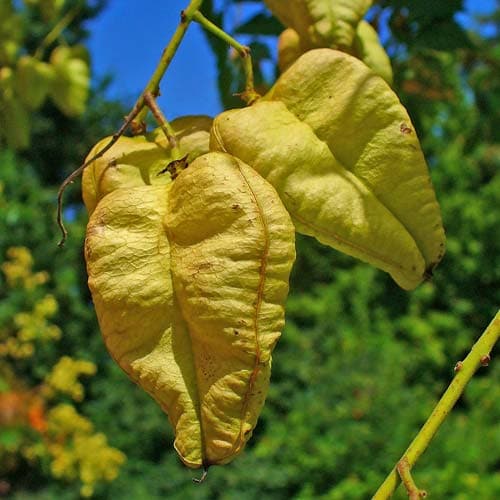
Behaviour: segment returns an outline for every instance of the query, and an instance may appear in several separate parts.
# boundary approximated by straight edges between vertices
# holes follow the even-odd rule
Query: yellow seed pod
[[[167,413],[176,433],[175,446],[185,465],[196,467],[229,462],[242,449],[256,423],[268,386],[272,349],[279,336],[284,320],[284,303],[288,289],[288,277],[294,258],[294,231],[292,223],[275,190],[252,169],[240,161],[221,153],[209,153],[198,158],[170,184],[116,189],[101,199],[89,220],[85,249],[89,281],[101,329],[109,352],[130,377],[155,398]]]
[[[444,234],[440,212],[423,155],[408,114],[386,82],[357,59],[344,53],[328,49],[317,49],[306,53],[284,73],[264,99],[251,107],[223,113],[214,120],[210,147],[230,153],[252,166],[277,189],[299,232],[314,236],[322,242],[389,272],[402,288],[411,289],[418,285],[440,260],[444,251]]]
[[[88,223],[85,248],[89,284],[101,330],[108,351],[118,364],[132,379],[153,396],[167,413],[177,436],[188,436],[192,444],[182,451],[183,460],[194,466],[200,462],[201,448],[200,428],[197,413],[199,406],[196,393],[190,393],[190,389],[195,385],[196,375],[192,360],[191,341],[183,320],[176,306],[170,270],[170,246],[164,230],[163,223],[167,207],[167,198],[170,185],[164,186],[145,186],[115,190],[101,200],[92,214]]]
[[[362,19],[357,27],[353,45],[354,54],[360,59],[377,74],[383,78],[387,83],[392,84],[393,78],[392,68],[390,60],[380,41],[377,31],[367,22]]]
[[[278,65],[281,72],[283,72],[292,64],[297,60],[304,51],[301,46],[300,36],[293,28],[287,28],[280,34],[278,41]]]
[[[211,153],[196,160],[172,185],[165,222],[171,246],[171,262],[174,287],[179,306],[190,333],[197,378],[197,390],[200,396],[200,414],[205,464],[226,463],[239,453],[250,436],[265,399],[269,382],[272,350],[284,325],[284,304],[288,291],[289,272],[295,257],[293,225],[274,188],[247,165],[226,154]]]
[[[174,158],[170,147],[162,130],[157,129],[148,134],[132,137],[120,137],[116,144],[102,156],[90,164],[84,171],[82,181],[82,192],[84,202],[89,213],[92,213],[100,199],[115,189],[148,185],[163,185],[170,182],[170,175],[158,175]],[[173,120],[171,124],[175,132],[181,154],[187,155],[188,162],[203,154],[208,152],[209,135],[212,119],[206,116],[186,116]],[[110,142],[111,137],[106,137],[98,142],[89,153],[85,161],[90,159]]]
[[[329,47],[343,49],[351,48],[354,38],[357,25],[372,4],[372,0],[291,0],[287,2],[280,0],[264,0],[269,8],[285,26],[292,28],[298,33],[304,50],[321,47]]]
[[[390,60],[382,45],[375,29],[367,22],[362,19],[372,2],[363,0],[355,1],[312,1],[298,0],[287,5],[279,0],[267,0],[271,8],[288,28],[281,33],[278,42],[278,64],[282,73],[306,51],[316,48],[329,48],[341,50],[357,57],[376,73],[392,85],[393,74]]]

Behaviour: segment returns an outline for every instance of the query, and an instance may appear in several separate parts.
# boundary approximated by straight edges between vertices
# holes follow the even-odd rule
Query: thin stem
[[[67,187],[79,176],[80,176],[87,167],[96,160],[101,157],[115,144],[135,118],[141,109],[136,102],[136,104],[125,120],[119,130],[115,133],[107,144],[91,158],[84,163],[77,169],[70,174],[63,182],[59,188],[57,199],[58,203],[57,210],[57,223],[61,231],[62,235],[61,239],[57,246],[61,247],[64,246],[68,233],[64,225],[62,212],[63,206],[63,195]]]
[[[130,125],[136,130],[142,130],[141,124],[143,120],[140,118],[145,107],[145,95],[149,94],[158,95],[160,82],[176,52],[189,25],[195,12],[201,7],[203,0],[191,0],[188,6],[181,14],[181,21],[165,50],[164,50],[159,63],[141,95],[136,102],[132,110],[127,117],[117,133],[115,133],[108,144],[92,158],[87,161],[66,178],[61,185],[58,192],[57,223],[62,233],[62,237],[58,245],[62,247],[66,240],[68,234],[63,222],[62,205],[63,194],[66,189],[76,178],[82,174],[87,166],[100,157],[114,145]]]
[[[189,26],[193,19],[194,14],[201,8],[203,0],[191,0],[187,8],[181,12],[181,20],[175,32],[163,52],[159,62],[154,72],[146,86],[145,92],[149,92],[154,96],[159,96],[159,84],[170,64],[177,51],[179,46],[183,39]],[[144,108],[135,121],[139,124],[144,122],[148,109]],[[144,99],[142,95],[140,99]]]
[[[76,17],[81,10],[83,6],[83,2],[79,2],[71,9],[59,20],[45,37],[42,41],[38,47],[35,52],[34,57],[38,59],[42,59],[45,49],[51,45],[71,23]]]
[[[151,111],[166,137],[171,148],[173,159],[179,159],[181,155],[180,149],[179,149],[174,129],[172,127],[164,115],[157,103],[153,95],[149,92],[144,92],[144,99],[146,104]]]
[[[491,350],[500,337],[500,309],[487,328],[472,348],[470,352],[461,364],[454,378],[440,400],[435,407],[432,413],[404,454],[400,462],[406,460],[410,469],[411,469],[428,446],[440,426],[450,412],[474,374],[480,366],[485,366],[485,362],[490,359]],[[395,467],[388,476],[372,498],[372,500],[384,500],[389,498],[395,490],[399,483],[397,467]]]
[[[227,44],[235,49],[242,59],[243,63],[246,80],[246,84],[245,91],[240,95],[247,104],[251,104],[261,97],[255,90],[254,85],[253,67],[250,48],[240,43],[204,16],[200,11],[196,11],[193,15],[193,20],[203,26],[208,31],[227,43]]]

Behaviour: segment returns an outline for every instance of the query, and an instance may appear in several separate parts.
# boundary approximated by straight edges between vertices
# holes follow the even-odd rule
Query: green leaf
[[[247,21],[237,27],[234,31],[237,34],[264,35],[278,36],[283,29],[282,24],[274,17],[262,12],[257,14]]]
[[[43,103],[49,92],[50,86],[54,76],[54,68],[48,64],[29,56],[22,56],[18,61],[15,75],[16,83],[16,91],[22,103],[32,110],[38,109]]]
[[[78,48],[74,50],[72,48],[60,46],[55,49],[51,54],[50,61],[54,70],[54,79],[50,89],[50,97],[59,109],[66,115],[71,117],[81,115],[85,110],[86,105],[89,92],[90,80],[88,63],[81,58],[81,52]]]
[[[2,118],[0,121],[0,135],[5,139],[7,146],[15,150],[28,148],[30,141],[30,131],[31,127],[29,114],[25,107],[16,94],[15,83],[16,83],[14,71],[9,67],[2,67],[0,70],[0,115]]]
[[[23,24],[21,16],[16,13],[11,0],[2,0],[0,3],[0,66],[13,64],[16,56],[20,48],[23,37]]]
[[[22,443],[23,439],[23,431],[20,429],[12,428],[10,429],[2,429],[0,432],[0,446],[5,448],[8,450],[14,450]]]
[[[408,17],[410,21],[415,21],[424,26],[428,26],[432,25],[436,22],[451,20],[456,13],[463,10],[463,0],[449,0],[438,2],[431,0],[392,0],[391,4],[394,9],[403,9],[408,12]],[[435,33],[437,34],[437,29]]]
[[[441,51],[452,51],[457,49],[472,48],[472,43],[466,32],[458,23],[453,20],[448,20],[441,22],[436,22],[419,30],[418,34],[415,39],[415,46],[421,47],[427,49],[433,49]]]

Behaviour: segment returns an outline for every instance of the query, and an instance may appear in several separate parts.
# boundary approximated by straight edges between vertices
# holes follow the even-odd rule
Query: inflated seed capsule
[[[293,225],[274,188],[247,165],[224,153],[210,153],[197,159],[170,184],[117,188],[100,199],[89,220],[85,250],[90,287],[101,329],[110,354],[134,381],[155,398],[168,415],[175,431],[175,446],[185,465],[196,467],[229,462],[239,453],[250,436],[264,402],[269,380],[272,350],[283,327],[289,273],[295,257]]]
[[[294,244],[294,228],[287,212],[273,187],[251,168],[239,160],[222,153],[210,153],[199,158],[178,176],[171,188],[165,220],[165,224],[171,247],[171,263],[173,283],[177,301],[191,338],[196,377],[196,391],[199,396],[199,407],[202,436],[203,463],[207,465],[228,462],[241,450],[250,436],[263,405],[269,382],[272,351],[284,325],[284,304],[288,291],[289,273],[295,257]]]
[[[89,213],[94,210],[99,200],[114,190],[146,185],[164,185],[170,183],[170,175],[159,175],[170,163],[178,158],[173,156],[171,148],[162,130],[158,128],[145,135],[139,135],[132,137],[121,136],[113,147],[89,165],[84,171],[82,181],[83,200]],[[197,157],[208,152],[209,135],[212,119],[207,116],[184,116],[173,120],[171,124],[176,136],[179,151],[182,156],[187,155],[187,159],[190,163]],[[85,161],[90,160],[110,142],[111,137],[102,138],[91,150]]]
[[[276,188],[299,232],[316,237],[320,241],[388,272],[401,287],[411,290],[427,277],[443,256],[445,240],[440,211],[419,142],[407,112],[387,83],[354,57],[332,49],[317,49],[305,53],[282,75],[264,98],[250,107],[223,112],[215,119],[211,133],[211,149],[223,151],[239,158],[254,168]]]

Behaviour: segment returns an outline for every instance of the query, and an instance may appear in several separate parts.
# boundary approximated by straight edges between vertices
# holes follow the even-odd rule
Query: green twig
[[[136,104],[125,120],[120,128],[112,137],[107,144],[92,157],[81,165],[81,166],[70,174],[59,187],[57,199],[58,203],[57,208],[57,223],[61,231],[62,236],[58,246],[60,247],[64,246],[68,233],[64,225],[62,212],[63,206],[63,195],[66,189],[76,178],[82,174],[85,169],[89,165],[102,156],[115,144],[135,118],[141,109]]]
[[[79,2],[71,9],[59,20],[45,37],[40,44],[33,55],[37,59],[42,59],[44,54],[45,49],[51,45],[71,23],[74,20],[81,10],[84,4],[83,2]]]
[[[251,104],[261,97],[255,90],[254,85],[253,67],[250,48],[241,44],[236,40],[204,16],[200,11],[196,11],[193,16],[193,21],[197,22],[207,30],[225,42],[230,46],[234,48],[242,59],[246,80],[245,91],[239,95],[247,104]]]
[[[474,374],[480,366],[485,366],[489,363],[491,350],[500,337],[500,309],[492,321],[476,343],[475,343],[467,357],[455,368],[456,375],[418,434],[408,448],[399,463],[405,461],[408,465],[408,471],[413,467],[419,458],[426,449],[440,426],[450,412]],[[395,467],[388,476],[372,498],[372,500],[386,500],[392,495],[399,483],[397,466]]]
[[[148,109],[145,106],[145,95],[157,95],[159,90],[159,84],[176,52],[194,13],[201,7],[203,0],[191,0],[188,6],[181,14],[181,21],[178,27],[164,51],[158,64],[153,74],[141,95],[134,105],[132,110],[127,117],[117,133],[115,133],[106,146],[72,173],[64,180],[59,189],[58,194],[57,223],[61,231],[62,237],[59,243],[60,248],[64,245],[68,234],[64,225],[62,212],[63,206],[63,195],[66,189],[77,177],[81,175],[87,166],[103,155],[114,145],[130,125],[137,130],[141,128],[140,124],[143,120],[140,117],[143,111]]]
[[[154,73],[147,84],[144,92],[140,99],[144,105],[143,96],[145,92],[149,92],[154,96],[159,96],[159,84],[177,51],[178,48],[192,20],[194,15],[201,7],[203,0],[191,0],[187,8],[181,12],[181,20],[177,28],[164,51]],[[144,107],[137,117],[133,124],[140,129],[145,119],[148,109]]]

